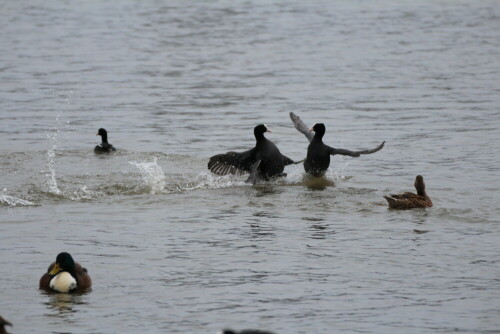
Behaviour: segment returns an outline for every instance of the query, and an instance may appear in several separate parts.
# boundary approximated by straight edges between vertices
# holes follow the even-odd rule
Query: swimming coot
[[[108,153],[115,151],[116,151],[116,148],[112,145],[108,143],[107,135],[107,131],[103,128],[100,128],[98,131],[97,136],[101,136],[102,140],[102,143],[94,148],[94,152],[97,154]]]

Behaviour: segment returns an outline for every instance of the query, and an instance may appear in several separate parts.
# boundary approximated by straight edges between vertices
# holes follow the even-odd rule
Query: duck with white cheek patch
[[[75,262],[70,254],[66,252],[58,254],[55,262],[50,265],[46,273],[40,278],[39,288],[48,291],[64,293],[79,292],[83,292],[87,290],[91,287],[92,283],[91,279],[87,272],[87,269],[82,267],[81,265]]]

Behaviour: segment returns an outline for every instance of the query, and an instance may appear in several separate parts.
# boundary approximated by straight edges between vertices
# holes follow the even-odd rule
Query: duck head
[[[72,257],[69,253],[65,252],[63,252],[57,255],[55,264],[51,271],[50,270],[49,275],[54,276],[61,272],[65,271],[71,273],[73,273],[75,268],[75,263]]]
[[[417,194],[421,196],[426,196],[425,188],[425,184],[422,176],[421,175],[417,175],[415,180],[414,185],[417,191]]]

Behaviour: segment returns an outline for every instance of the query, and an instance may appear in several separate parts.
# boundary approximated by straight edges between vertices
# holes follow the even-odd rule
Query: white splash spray
[[[130,161],[129,163],[136,167],[140,170],[143,180],[150,189],[150,194],[155,194],[163,192],[165,187],[165,176],[162,168],[158,165],[156,156],[152,162],[140,162]]]
[[[240,186],[245,185],[244,180],[238,179],[231,175],[221,176],[216,176],[210,173],[204,172],[200,172],[191,182],[182,185],[182,191],[191,191],[201,189],[214,189],[225,188],[233,186]]]
[[[347,178],[344,174],[344,170],[347,168],[349,164],[349,160],[345,157],[341,156],[336,163],[335,163],[333,168],[331,167],[327,170],[326,175],[329,178],[336,180],[344,180]]]
[[[8,190],[5,188],[0,194],[0,205],[5,206],[11,207],[22,206],[33,206],[36,204],[35,203],[19,198],[12,196],[7,195],[4,193]]]
[[[59,195],[61,194],[61,190],[58,188],[56,176],[55,159],[55,151],[57,148],[57,138],[59,131],[57,128],[54,133],[46,133],[47,137],[49,140],[51,147],[47,152],[47,163],[49,170],[47,174],[48,179],[47,182],[49,189],[51,193]],[[56,119],[59,120],[59,114]]]

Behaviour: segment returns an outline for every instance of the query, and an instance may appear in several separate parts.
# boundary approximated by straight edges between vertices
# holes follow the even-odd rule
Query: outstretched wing
[[[371,154],[376,152],[380,150],[384,147],[385,143],[385,141],[384,140],[381,144],[376,147],[375,148],[366,150],[356,151],[356,153],[363,154]]]
[[[220,175],[234,174],[239,175],[247,173],[251,171],[251,167],[254,162],[255,164],[255,158],[254,149],[252,149],[241,153],[235,152],[229,152],[222,154],[215,155],[211,157],[208,163],[208,169],[215,174]]]
[[[290,117],[296,129],[300,132],[305,135],[309,142],[311,142],[314,137],[314,132],[309,131],[309,127],[296,115],[292,112],[289,113]]]
[[[352,151],[344,149],[336,149],[331,147],[327,147],[329,148],[329,153],[332,155],[338,154],[341,155],[346,155],[354,157],[358,157],[363,154],[371,154],[376,152],[380,150],[384,147],[385,141],[383,141],[380,145],[372,149],[356,151]]]

